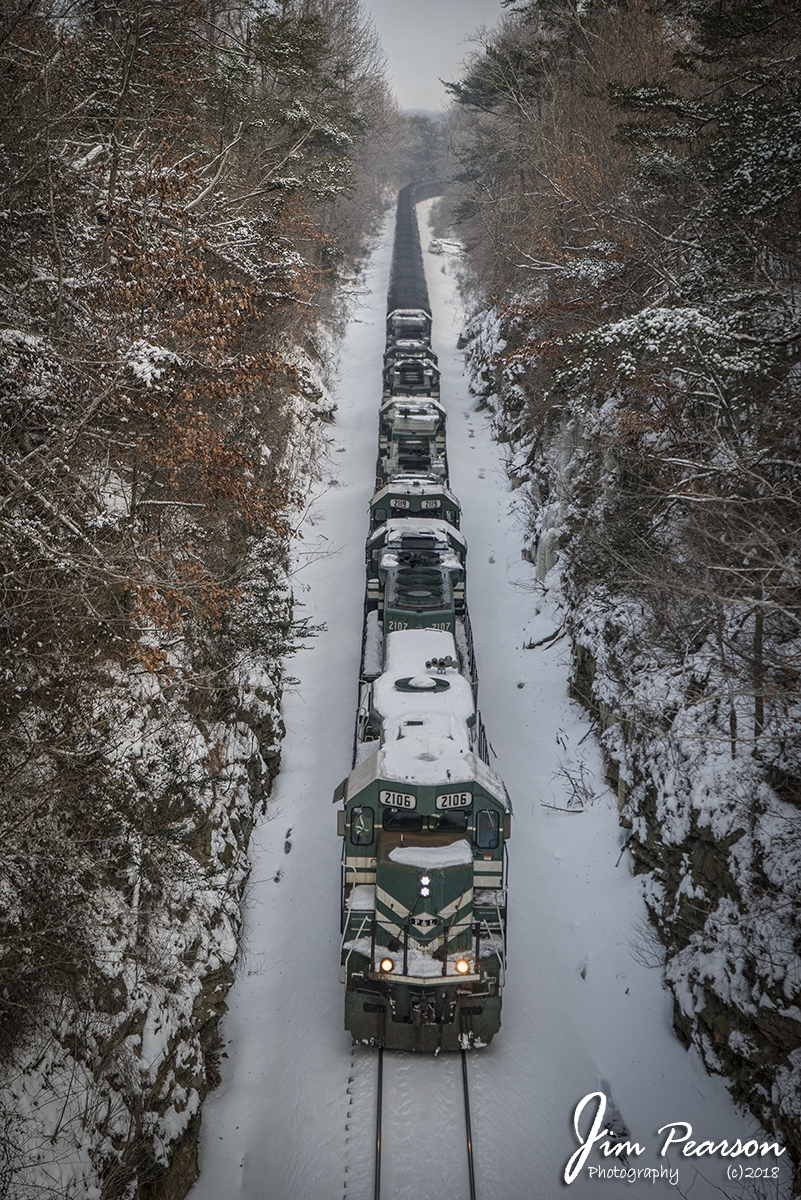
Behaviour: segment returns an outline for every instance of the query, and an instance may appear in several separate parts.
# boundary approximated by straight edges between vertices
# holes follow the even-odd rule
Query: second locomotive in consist
[[[412,186],[400,192],[388,310],[383,399],[380,411],[376,493],[371,504],[363,646],[353,769],[334,794],[343,849],[340,977],[346,986],[345,1024],[355,1041],[389,1048],[428,1051],[486,1046],[499,1028],[506,963],[506,844],[510,835],[511,807],[503,782],[488,765],[488,747],[476,701],[478,682],[466,603],[466,541],[459,530],[460,506],[448,487],[444,407],[440,401],[438,363],[430,347],[431,321]]]

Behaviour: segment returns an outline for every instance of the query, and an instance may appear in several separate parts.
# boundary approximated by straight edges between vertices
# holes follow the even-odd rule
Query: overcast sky
[[[439,79],[451,81],[460,78],[460,63],[472,48],[468,40],[477,27],[494,25],[502,11],[500,0],[361,0],[364,11],[372,16],[387,53],[390,80],[401,107],[407,109],[440,110],[448,98]]]

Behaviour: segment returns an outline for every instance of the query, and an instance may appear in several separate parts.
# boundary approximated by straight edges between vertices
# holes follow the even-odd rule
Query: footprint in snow
[[[493,564],[497,561],[495,556],[491,554],[488,558],[488,563]]]
[[[283,875],[283,871],[279,869],[273,877],[273,882],[280,883]]]
[[[287,854],[291,851],[292,845],[290,838],[292,831],[292,826],[287,831],[285,836],[284,849],[284,853]]]
[[[626,1141],[631,1139],[631,1132],[618,1107],[611,1093],[611,1087],[606,1079],[599,1079],[597,1090],[601,1091],[606,1097],[606,1106],[604,1118],[604,1125],[616,1140]],[[620,1154],[621,1161],[628,1162],[626,1154]]]

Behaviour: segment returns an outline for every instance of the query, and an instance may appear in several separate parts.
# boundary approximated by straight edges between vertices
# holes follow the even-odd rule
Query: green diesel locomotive
[[[473,682],[459,667],[460,652],[453,634],[428,628],[386,634],[384,671],[363,689],[357,743],[357,764],[335,793],[343,842],[341,977],[346,986],[346,1026],[356,1041],[408,1050],[470,1049],[490,1042],[499,1025],[506,956],[505,846],[510,832],[511,808],[503,782],[479,756],[480,720],[476,713]]]
[[[390,519],[370,536],[367,543],[367,611],[378,610],[385,632],[408,628],[427,628],[455,630],[455,618],[464,612],[466,542],[461,532],[442,521],[409,518]]]
[[[379,415],[379,452],[377,468],[377,485],[408,475],[423,475],[443,480],[447,479],[447,465],[445,435],[445,409],[434,397],[401,398],[395,397],[382,404]]]

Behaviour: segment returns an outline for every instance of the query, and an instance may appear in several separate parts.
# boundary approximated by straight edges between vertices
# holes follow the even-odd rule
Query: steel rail
[[[373,1200],[380,1200],[381,1188],[382,1115],[383,1105],[383,1046],[378,1046],[377,1092],[376,1099],[374,1188],[373,1193]],[[477,1200],[475,1176],[469,1089],[467,1066],[467,1052],[462,1048],[461,1053],[464,1107],[469,1188],[469,1200]]]
[[[374,1200],[380,1200],[381,1166],[382,1115],[383,1065],[383,1046],[378,1046],[378,1055],[377,1097],[376,1108],[375,1166],[374,1183]]]
[[[461,1052],[466,1131],[466,1139],[469,1180],[469,1192],[470,1200],[476,1200],[476,1193],[471,1123],[466,1049],[462,1048]]]

